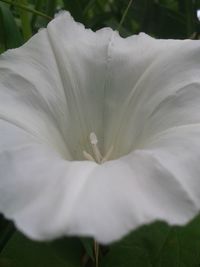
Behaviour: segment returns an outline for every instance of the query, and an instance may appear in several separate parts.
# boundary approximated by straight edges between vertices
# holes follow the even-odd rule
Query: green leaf
[[[96,1],[97,0],[92,0],[88,1],[88,2],[84,8],[83,13],[84,17],[89,11],[90,9],[91,11],[92,7],[93,9]]]
[[[82,1],[78,0],[63,0],[64,4],[66,10],[70,11],[70,12],[77,21],[82,22],[83,22],[83,12]]]
[[[39,242],[35,242],[28,239],[18,232],[16,232],[11,238],[0,254],[0,266],[5,267],[9,266],[10,267],[81,267],[81,259],[82,247],[81,242],[77,239],[71,238],[67,238],[49,243]]]
[[[0,10],[0,53],[4,52],[6,49],[6,38],[4,29],[3,24],[4,24],[3,19],[3,15],[1,9]]]
[[[47,5],[47,14],[52,17],[53,17],[56,12],[56,8],[57,2],[56,0],[48,0]]]
[[[45,28],[47,25],[49,21],[44,17],[37,15],[39,14],[33,13],[32,16],[31,24],[33,31],[33,32],[37,32],[40,28]],[[47,4],[49,2],[46,0],[36,0],[34,4],[34,10],[36,10],[45,14],[47,14],[46,13],[48,9],[49,8]]]
[[[109,252],[104,258],[100,266],[103,267],[135,267],[133,266],[145,267],[196,267],[200,266],[200,217],[198,217],[185,227],[171,227],[164,223],[159,222],[143,227],[138,230],[133,232],[118,243],[112,245]]]
[[[25,42],[26,41],[32,36],[32,32],[30,23],[29,14],[30,16],[29,12],[21,8],[18,8],[19,13],[20,15],[21,21],[21,25],[24,38]],[[26,6],[28,6],[28,1],[26,0],[18,0],[19,5],[20,3]]]
[[[122,17],[119,23],[119,25],[117,29],[119,31],[124,22],[125,19],[130,8],[132,4],[133,0],[129,0],[128,4],[126,8],[123,13]]]
[[[14,1],[10,0],[0,0],[0,1],[16,7],[20,8],[29,12],[33,14],[37,14],[37,15],[42,17],[48,20],[51,20],[52,18],[45,14],[41,12],[31,8],[29,8],[29,6],[22,4],[20,4]]]
[[[80,239],[87,254],[94,262],[94,250],[93,252],[94,243],[93,239],[89,238],[82,238]]]
[[[41,11],[44,1],[45,0],[37,0],[35,1],[35,5],[34,9],[40,11]],[[31,21],[31,26],[34,27],[36,22],[37,18],[38,15],[35,13],[33,13]]]
[[[1,226],[0,231],[0,253],[6,245],[9,240],[13,234],[15,230],[13,225],[11,224],[13,223],[8,222],[10,223],[6,223]]]
[[[23,41],[23,39],[19,29],[11,12],[8,5],[4,3],[0,2],[1,24],[2,23],[1,27],[2,27],[1,31],[4,33],[0,35],[4,37],[0,41],[0,43],[4,43],[5,49],[14,48],[18,47],[18,46],[22,45]]]
[[[194,6],[193,2],[190,0],[184,0],[185,2],[186,17],[186,21],[187,33],[188,38],[190,37],[193,32],[194,34],[195,29],[195,25],[194,16],[195,13]]]

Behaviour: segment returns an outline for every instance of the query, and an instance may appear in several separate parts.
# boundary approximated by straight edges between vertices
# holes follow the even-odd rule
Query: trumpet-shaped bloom
[[[113,241],[139,226],[160,219],[172,224],[184,224],[199,212],[200,204],[200,42],[189,40],[156,40],[144,34],[136,35],[124,39],[119,36],[117,32],[107,28],[94,32],[75,22],[68,12],[63,12],[20,48],[8,51],[0,56],[0,211],[8,218],[12,219],[20,230],[33,239],[44,240],[66,235],[92,235],[98,242],[107,243]]]

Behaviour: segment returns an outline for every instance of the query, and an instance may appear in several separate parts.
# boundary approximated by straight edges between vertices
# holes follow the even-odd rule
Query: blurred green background
[[[110,27],[114,29],[119,29],[120,33],[124,37],[141,32],[144,32],[152,36],[159,38],[186,39],[184,38],[199,39],[200,33],[200,23],[198,19],[197,13],[200,8],[200,0],[85,0],[0,0],[0,54],[8,49],[20,46],[41,28],[46,26],[56,13],[63,9],[70,11],[75,20],[85,24],[85,26],[95,30],[105,27]],[[177,267],[200,267],[200,217],[197,217],[193,222],[183,228],[175,227],[170,227],[162,223],[157,223],[140,229],[115,245],[112,245],[104,260],[102,260],[101,266],[106,267]],[[80,260],[83,254],[84,247],[90,256],[91,245],[85,241],[66,239],[60,243],[60,241],[50,246],[46,244],[39,244],[30,241],[17,232],[15,230],[12,224],[0,216],[0,267],[25,267],[30,266],[39,267],[52,266],[57,267],[61,266],[72,267],[80,266]],[[90,261],[83,266],[93,266]],[[55,256],[54,251],[59,251]],[[131,4],[127,10],[129,3]]]
[[[55,13],[63,9],[70,11],[73,17],[78,21],[83,23],[94,30],[104,27],[111,27],[117,29],[129,2],[128,0],[12,0],[0,0],[0,51],[2,52],[7,49],[19,46],[27,40],[32,35],[37,32],[39,28],[46,26]],[[181,39],[188,38],[197,38],[200,31],[200,25],[197,16],[197,12],[200,7],[200,0],[133,0],[120,29],[121,36],[127,36],[141,32],[141,31],[159,38],[177,38]]]

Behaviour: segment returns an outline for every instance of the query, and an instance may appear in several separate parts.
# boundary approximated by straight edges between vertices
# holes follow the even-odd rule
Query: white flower
[[[12,219],[20,230],[31,238],[41,240],[54,238],[65,235],[92,235],[98,242],[107,243],[113,241],[139,226],[160,219],[172,224],[184,224],[198,213],[200,205],[200,42],[188,40],[156,40],[144,34],[135,35],[125,39],[121,38],[116,31],[106,28],[96,32],[86,29],[72,19],[67,11],[57,17],[22,47],[5,53],[0,58],[0,211],[8,218]]]

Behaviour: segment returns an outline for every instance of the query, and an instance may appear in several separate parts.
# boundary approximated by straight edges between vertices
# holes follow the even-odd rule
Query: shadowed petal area
[[[157,40],[143,34],[125,39],[118,37],[113,42],[111,65],[112,75],[110,81],[112,90],[107,90],[105,118],[105,145],[106,151],[112,142],[114,149],[114,158],[117,158],[130,152],[134,149],[143,148],[150,137],[159,132],[176,125],[200,122],[200,59],[200,45],[199,41],[184,40]]]

